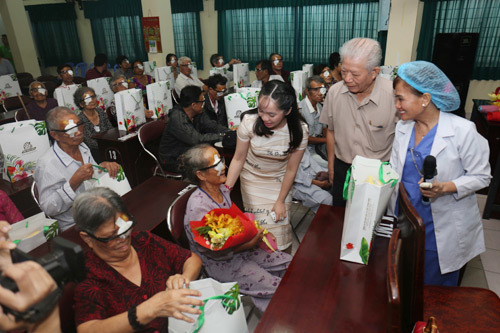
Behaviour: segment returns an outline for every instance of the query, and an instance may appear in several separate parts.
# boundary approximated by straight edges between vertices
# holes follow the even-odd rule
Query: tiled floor
[[[475,258],[468,263],[460,286],[480,287],[490,289],[500,296],[500,220],[491,219],[489,220],[483,220],[486,248],[486,252]],[[313,213],[300,204],[293,204],[291,211],[291,223],[295,226],[304,215],[307,214],[304,220],[297,231],[298,236],[301,240],[304,236],[314,216]],[[257,310],[254,310],[248,321],[248,327],[250,332],[254,332],[261,315]],[[486,195],[477,195],[481,213],[483,211],[486,199]],[[299,244],[295,239],[292,248],[292,255],[297,251]],[[248,302],[244,301],[245,309],[246,314],[251,307],[251,299]]]

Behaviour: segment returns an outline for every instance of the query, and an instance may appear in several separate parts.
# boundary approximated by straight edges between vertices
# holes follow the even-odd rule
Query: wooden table
[[[5,112],[0,112],[0,125],[3,124],[13,122],[15,122],[15,113],[18,111],[16,110],[13,110]]]
[[[31,187],[33,180],[31,176],[20,180],[14,183],[12,183],[3,179],[0,179],[0,190],[4,191],[10,198],[14,203],[23,216],[26,218],[41,212],[38,206],[34,200],[31,195]]]
[[[386,280],[388,239],[379,237],[374,238],[368,266],[339,260],[344,214],[344,208],[321,205],[301,244],[268,307],[263,315],[255,332],[387,332],[388,306]]]
[[[150,231],[166,239],[172,238],[165,222],[167,211],[172,202],[177,198],[179,192],[187,186],[187,183],[180,181],[157,176],[151,178],[139,185],[123,196],[123,200],[131,215],[135,217],[137,224],[134,229],[136,231]],[[60,236],[81,245],[85,249],[89,249],[79,235],[75,227],[72,227],[60,234]],[[50,244],[46,243],[28,253],[35,258],[42,256],[50,251]]]
[[[93,138],[97,140],[101,159],[103,161],[111,161],[119,163],[123,168],[132,188],[133,188],[152,176],[154,162],[151,157],[144,152],[138,140],[137,132],[133,132],[133,136],[129,137],[125,140],[121,139],[128,134],[118,128],[114,128],[104,132],[94,135]]]

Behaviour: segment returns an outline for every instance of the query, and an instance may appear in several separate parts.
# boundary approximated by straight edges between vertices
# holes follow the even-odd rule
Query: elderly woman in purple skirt
[[[258,247],[263,237],[261,228],[254,238],[247,242],[235,247],[219,251],[212,251],[199,245],[194,241],[193,234],[190,228],[190,221],[200,221],[204,215],[213,209],[220,208],[229,209],[231,205],[229,190],[224,186],[226,180],[224,160],[212,146],[205,144],[193,147],[180,157],[180,168],[188,179],[199,186],[197,190],[193,192],[187,204],[184,220],[185,229],[190,242],[191,250],[202,258],[203,264],[209,276],[221,282],[238,282],[241,293],[251,296],[255,305],[260,311],[264,312],[279,284],[292,258],[289,254],[278,251],[269,253]]]

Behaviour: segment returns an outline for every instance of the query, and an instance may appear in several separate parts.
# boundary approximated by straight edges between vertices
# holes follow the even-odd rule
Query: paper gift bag
[[[22,94],[21,91],[18,80],[17,81],[17,76],[13,74],[10,74],[6,75],[0,76],[0,100],[2,101],[9,97],[20,95]]]
[[[311,77],[313,74],[313,64],[304,64],[302,68],[302,72],[303,71],[307,72],[307,77]]]
[[[156,66],[156,61],[145,61],[143,62],[144,70],[144,74],[149,75],[154,77],[155,70]]]
[[[212,76],[216,74],[219,74],[227,78],[226,88],[228,89],[232,86],[233,76],[233,72],[229,71],[228,68],[230,66],[226,65],[222,67],[213,67],[210,71],[209,76]]]
[[[18,122],[0,125],[0,143],[4,155],[3,178],[13,183],[27,177],[33,175],[38,158],[42,156],[50,147],[45,121],[27,120]]]
[[[54,94],[59,106],[64,106],[72,110],[73,111],[78,111],[79,107],[74,104],[74,97],[73,97],[76,90],[82,86],[78,84],[73,84],[73,85],[62,87],[62,86],[55,89]]]
[[[111,178],[108,173],[107,169],[94,165],[94,171],[92,179],[85,181],[85,189],[87,190],[94,187],[107,187],[109,188],[121,196],[127,193],[132,189],[128,181],[122,167],[115,178]]]
[[[146,86],[147,95],[149,108],[153,110],[155,114],[151,117],[155,119],[163,117],[173,107],[170,81],[158,81],[160,82],[153,83]]]
[[[235,88],[238,88],[250,86],[249,68],[249,64],[247,63],[242,63],[238,64],[233,64],[233,76],[234,84]]]
[[[146,122],[142,93],[141,89],[133,88],[135,89],[130,89],[119,92],[114,95],[118,126],[119,130],[123,130],[127,131],[134,130],[138,126]]]
[[[156,67],[154,73],[154,77],[156,82],[165,81],[169,81],[170,83],[171,90],[175,85],[175,80],[174,75],[172,71],[172,67],[170,66],[165,66],[163,67]]]
[[[390,166],[387,162],[382,162],[376,159],[370,159],[362,157],[358,155],[354,159],[351,168],[347,174],[344,186],[344,197],[347,201],[345,213],[341,245],[341,252],[340,259],[353,262],[367,264],[371,247],[371,243],[375,226],[382,217],[385,212],[391,196],[396,187],[399,176]]]
[[[43,212],[11,225],[12,228],[9,232],[9,237],[13,242],[17,244],[17,248],[24,252],[29,252],[36,248],[57,235],[58,233],[58,222],[55,220],[46,218]]]
[[[184,314],[194,319],[195,323],[190,323],[170,317],[168,329],[169,333],[184,333],[188,332],[209,333],[215,332],[220,333],[247,333],[248,329],[243,307],[239,293],[239,288],[236,282],[221,283],[209,278],[207,279],[197,280],[190,283],[189,288],[200,291],[202,295],[201,297],[195,297],[203,300],[205,305],[200,308],[202,315],[195,315],[187,313]]]
[[[113,92],[109,86],[110,78],[108,77],[103,77],[101,78],[93,79],[87,81],[87,86],[94,89],[97,97],[98,102],[98,106],[104,111],[110,106],[113,99]]]
[[[292,86],[295,90],[296,91],[297,99],[298,102],[302,101],[305,97],[305,95],[304,91],[306,87],[306,82],[308,77],[308,73],[304,71],[292,71],[290,75]]]
[[[226,112],[230,129],[235,130],[239,125],[241,121],[240,117],[243,112],[253,109],[258,107],[258,97],[260,90],[259,88],[246,88],[249,90],[243,90],[237,93],[230,94],[224,97],[225,102]]]
[[[191,71],[191,76],[194,77],[198,78],[197,70],[197,66],[196,62],[192,62]]]

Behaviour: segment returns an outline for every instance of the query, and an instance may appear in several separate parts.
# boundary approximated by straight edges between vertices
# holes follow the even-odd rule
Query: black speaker
[[[432,62],[440,68],[450,79],[455,86],[460,96],[461,101],[460,108],[452,113],[465,117],[465,104],[475,59],[479,36],[479,33],[441,33],[436,34],[433,53]]]

